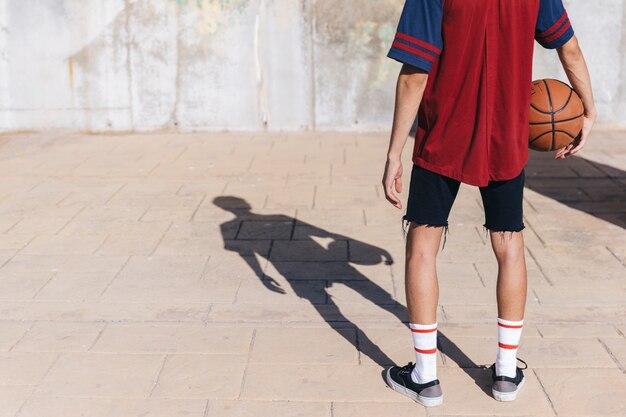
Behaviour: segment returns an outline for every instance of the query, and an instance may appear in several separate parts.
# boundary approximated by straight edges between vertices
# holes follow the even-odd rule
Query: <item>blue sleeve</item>
[[[397,29],[395,38],[387,56],[398,61],[418,68],[428,72],[432,69],[432,65],[441,53],[443,46],[442,33],[442,17],[443,11],[442,0],[406,0]]]
[[[544,48],[551,49],[557,48],[563,45],[572,38],[574,32],[569,18],[561,0],[541,0],[540,5],[536,28],[536,39]]]

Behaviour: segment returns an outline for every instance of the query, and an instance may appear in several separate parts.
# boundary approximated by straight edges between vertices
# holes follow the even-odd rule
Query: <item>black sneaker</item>
[[[516,399],[517,394],[525,381],[525,377],[522,369],[527,369],[528,367],[526,362],[518,358],[516,359],[520,361],[526,366],[524,368],[516,367],[516,377],[512,378],[507,376],[496,376],[495,363],[492,364],[490,368],[492,371],[492,379],[493,383],[492,388],[492,393],[495,399],[499,401],[512,401]]]
[[[415,365],[411,362],[402,367],[397,366],[393,366],[388,369],[385,375],[385,379],[388,386],[397,392],[407,396],[417,402],[427,407],[432,407],[442,404],[443,400],[443,396],[439,380],[438,379],[422,384],[418,384],[413,381],[411,377],[411,373]]]

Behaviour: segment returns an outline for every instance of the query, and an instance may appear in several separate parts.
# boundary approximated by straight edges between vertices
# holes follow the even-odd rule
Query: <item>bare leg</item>
[[[405,285],[409,317],[410,323],[432,323],[436,322],[439,293],[438,281],[436,271],[436,258],[444,227],[430,227],[423,225],[418,226],[412,221],[407,234],[405,275]]]
[[[520,232],[490,232],[491,242],[498,264],[498,272],[496,292],[497,292],[498,313],[498,317],[506,320],[517,321],[522,320],[524,315],[527,291],[527,274],[525,258],[523,234]]]

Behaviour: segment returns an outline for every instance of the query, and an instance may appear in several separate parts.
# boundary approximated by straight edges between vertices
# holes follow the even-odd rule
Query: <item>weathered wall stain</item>
[[[395,81],[400,65],[386,57],[404,0],[149,0],[32,0],[26,8],[20,1],[0,0],[0,130],[67,128],[90,130],[143,130],[166,129],[195,130],[350,130],[387,129],[391,120]],[[626,0],[599,0],[595,3],[568,1],[569,13],[588,58],[604,123],[626,124],[626,42]],[[535,72],[538,76],[563,78],[555,52],[537,49]],[[621,39],[621,43],[605,43],[606,38]]]
[[[347,2],[338,2],[331,0],[317,0],[315,4],[316,28],[316,54],[321,57],[318,61],[326,63],[326,67],[321,67],[316,76],[316,90],[318,95],[317,118],[320,126],[330,128],[330,126],[342,123],[354,128],[371,120],[382,126],[389,121],[389,111],[380,111],[380,103],[392,103],[393,81],[397,72],[397,65],[386,57],[387,50],[393,38],[404,0],[382,0],[375,2],[364,0],[355,0]],[[340,90],[344,91],[341,95],[334,93]]]
[[[196,23],[198,32],[202,34],[212,34],[217,32],[228,20],[232,12],[243,12],[249,6],[250,0],[174,0],[179,6],[189,8],[199,17]]]

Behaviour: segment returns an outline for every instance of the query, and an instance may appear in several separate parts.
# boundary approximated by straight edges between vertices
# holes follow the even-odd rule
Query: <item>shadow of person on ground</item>
[[[572,156],[563,160],[554,160],[552,152],[538,152],[532,151],[526,167],[526,188],[553,199],[569,207],[583,212],[626,229],[626,172],[618,168],[576,156]]]
[[[378,347],[359,327],[343,314],[327,290],[334,285],[345,285],[365,298],[393,315],[408,328],[406,307],[394,299],[389,293],[356,269],[352,264],[363,265],[392,264],[394,260],[388,251],[323,229],[282,214],[256,214],[245,199],[232,196],[219,196],[212,201],[215,205],[233,214],[235,218],[220,225],[225,249],[239,253],[268,291],[285,294],[285,290],[276,279],[267,274],[256,258],[255,254],[267,259],[277,272],[284,277],[298,297],[308,300],[328,325],[355,347],[359,352],[384,368],[394,364],[393,360]],[[484,392],[490,393],[490,381],[484,372],[476,372],[476,368],[486,369],[485,365],[479,366],[460,350],[443,332],[438,331],[438,349],[466,372]],[[254,244],[254,240],[261,241],[272,240],[269,249]],[[407,329],[406,347],[410,350],[411,338]],[[315,240],[329,240],[328,247],[323,246]],[[317,285],[321,281],[326,284]]]

